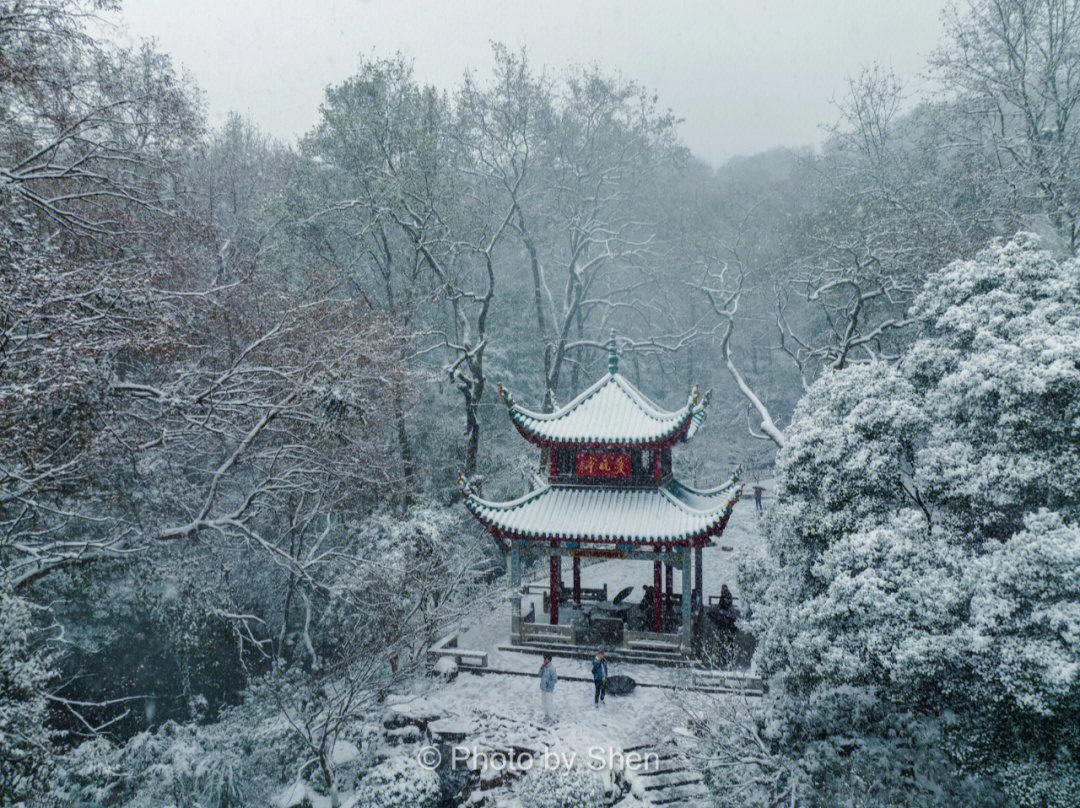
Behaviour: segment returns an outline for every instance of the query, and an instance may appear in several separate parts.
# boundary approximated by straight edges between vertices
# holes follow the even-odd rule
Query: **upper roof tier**
[[[666,411],[653,402],[618,372],[618,359],[613,341],[609,343],[609,373],[584,391],[566,405],[551,413],[536,412],[517,405],[500,383],[499,389],[514,424],[526,439],[543,446],[558,444],[594,445],[611,444],[628,447],[653,447],[689,440],[704,420],[709,394],[701,395],[696,386],[692,389],[684,406],[677,411]]]

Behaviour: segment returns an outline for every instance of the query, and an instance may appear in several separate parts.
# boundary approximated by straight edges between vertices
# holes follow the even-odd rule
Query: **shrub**
[[[568,767],[564,766],[546,767],[538,764],[521,782],[518,792],[523,808],[599,808],[611,804],[609,785],[600,774],[578,765]]]

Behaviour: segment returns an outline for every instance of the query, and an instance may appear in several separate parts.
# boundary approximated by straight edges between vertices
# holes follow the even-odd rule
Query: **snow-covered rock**
[[[338,740],[334,745],[331,756],[331,760],[334,766],[341,766],[356,761],[360,756],[360,750],[356,745],[346,740]]]
[[[280,793],[274,800],[275,808],[307,808],[308,804],[312,808],[331,808],[333,802],[328,796],[317,794],[306,782],[298,781]]]
[[[389,715],[383,720],[383,726],[387,729],[396,729],[411,724],[418,726],[422,732],[427,728],[429,723],[441,717],[442,713],[434,710],[429,706],[407,702],[389,705]]]
[[[429,724],[428,729],[434,738],[449,742],[460,741],[476,730],[475,724],[465,719],[452,717],[437,720]]]
[[[419,727],[413,724],[410,724],[386,731],[386,735],[391,745],[399,745],[405,743],[414,743],[420,741],[422,737],[422,733]]]
[[[439,658],[434,666],[434,673],[447,678],[451,678],[457,675],[458,671],[458,666],[455,658],[444,656]]]

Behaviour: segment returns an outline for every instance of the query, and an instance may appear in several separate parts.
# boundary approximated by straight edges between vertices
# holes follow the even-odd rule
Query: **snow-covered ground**
[[[492,674],[481,675],[462,672],[449,684],[433,682],[429,688],[396,698],[397,707],[406,714],[439,715],[458,722],[468,732],[466,742],[494,746],[552,747],[561,750],[577,750],[583,757],[590,747],[618,748],[654,735],[659,727],[669,729],[681,722],[681,711],[669,691],[661,688],[638,688],[627,697],[608,696],[601,708],[594,708],[591,682],[559,681],[556,686],[554,701],[556,719],[552,725],[544,720],[537,680],[532,677]]]
[[[534,802],[521,799],[520,788],[540,787],[536,778],[544,770],[556,773],[548,787],[558,790],[560,778],[570,777],[570,769],[610,795],[594,804],[609,804],[616,800],[625,808],[647,805],[638,794],[624,791],[634,775],[634,762],[628,750],[643,744],[665,744],[675,737],[688,735],[686,709],[695,710],[700,700],[718,697],[661,688],[639,688],[625,697],[609,695],[599,708],[594,706],[592,683],[560,681],[556,686],[554,702],[556,718],[551,724],[544,719],[536,677],[510,675],[461,673],[449,684],[436,680],[417,685],[415,692],[390,697],[390,709],[401,715],[401,720],[425,726],[433,739],[448,731],[451,745],[439,747],[454,767],[477,770],[471,803],[496,808],[517,808]],[[397,754],[413,754],[419,759],[434,752],[428,740],[400,748]],[[512,763],[504,750],[527,751],[526,763]],[[550,804],[551,794],[541,804]]]

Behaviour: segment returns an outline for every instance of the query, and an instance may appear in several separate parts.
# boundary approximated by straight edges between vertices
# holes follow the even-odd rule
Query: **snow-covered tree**
[[[1042,802],[1028,786],[1040,780],[1080,776],[1080,548],[1077,514],[1080,496],[1080,261],[1054,261],[1030,236],[1023,235],[932,275],[910,313],[925,323],[922,335],[906,352],[898,368],[877,363],[826,373],[799,404],[778,462],[777,500],[768,517],[770,562],[745,576],[763,636],[761,665],[809,710],[824,697],[844,700],[868,693],[890,709],[930,721],[957,772],[970,772],[996,782],[1020,805],[1073,803]],[[831,722],[818,715],[818,737],[846,736],[851,756],[877,741],[852,729],[849,721]]]
[[[938,504],[940,518],[977,538],[1006,538],[1021,527],[1026,515],[1043,507],[1058,511],[1070,521],[1080,515],[1080,367],[1080,266],[1074,261],[1057,262],[1028,235],[1024,234],[972,261],[957,262],[929,279],[912,312],[927,323],[927,330],[904,357],[904,371],[924,402],[933,430],[919,457],[917,485]]]
[[[1051,236],[1069,255],[1075,255],[1080,243],[1080,127],[1077,110],[1080,99],[1080,4],[1075,0],[959,0],[946,8],[944,45],[930,60],[938,78],[955,99],[956,120],[949,138],[961,151],[984,153],[986,174],[996,179],[997,192],[1009,195],[1023,212],[1048,224]]]
[[[47,709],[46,690],[53,675],[46,657],[35,642],[30,606],[20,597],[14,593],[6,580],[0,575],[0,803],[8,805],[40,793],[53,763],[52,733],[46,725]]]

